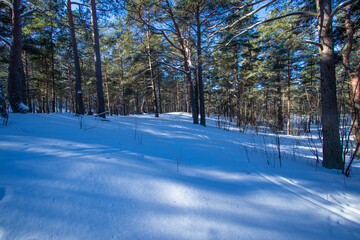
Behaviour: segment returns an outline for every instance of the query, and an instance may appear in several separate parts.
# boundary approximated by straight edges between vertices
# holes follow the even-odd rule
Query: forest
[[[318,126],[323,149],[323,167],[341,169],[346,173],[345,156],[350,151],[353,159],[359,155],[360,129],[359,115],[360,105],[359,78],[360,74],[359,54],[360,0],[211,0],[100,0],[48,0],[0,0],[0,77],[3,113],[6,96],[13,113],[41,113],[64,112],[93,115],[105,118],[112,115],[152,114],[156,117],[163,113],[176,112],[187,112],[192,114],[193,123],[206,127],[207,116],[218,116],[220,126],[225,127],[233,121],[243,132],[249,127],[257,128],[266,126],[274,132],[295,135],[310,132],[310,126]]]
[[[0,240],[29,239],[194,239],[317,240],[360,239],[360,43],[360,0],[68,0],[0,0]]]

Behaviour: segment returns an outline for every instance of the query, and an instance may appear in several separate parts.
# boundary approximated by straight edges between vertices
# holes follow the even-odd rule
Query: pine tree
[[[101,63],[100,47],[99,40],[99,33],[97,16],[96,9],[96,4],[95,0],[90,0],[91,12],[92,19],[93,39],[94,43],[95,63],[96,81],[97,93],[97,100],[98,110],[99,116],[105,118],[105,104],[103,90],[102,72]]]
[[[6,100],[4,92],[3,91],[2,84],[0,81],[0,116],[5,119],[9,118],[8,117],[7,109],[6,104]]]
[[[355,3],[346,7],[345,14],[339,17],[339,20],[343,27],[337,29],[337,38],[341,39],[340,42],[343,38],[343,48],[342,52],[343,56],[343,64],[345,72],[351,83],[352,89],[350,96],[349,102],[351,107],[352,123],[352,133],[355,144],[356,145],[360,144],[360,85],[360,66],[358,56],[355,55],[354,52],[359,49],[357,42],[356,30],[360,28],[359,21],[360,15],[358,9],[360,5],[359,1]],[[356,156],[360,156],[360,152],[358,152]],[[346,36],[344,40],[343,36]]]
[[[70,29],[71,42],[72,46],[73,56],[75,71],[75,78],[76,86],[75,84],[76,104],[76,113],[81,115],[84,114],[83,96],[82,89],[82,80],[80,64],[77,42],[75,32],[75,28],[71,6],[71,1],[67,0],[67,7],[68,21]]]
[[[25,105],[26,101],[25,80],[25,75],[22,60],[22,38],[21,15],[21,0],[13,0],[13,2],[8,5],[12,12],[12,40],[10,56],[9,65],[8,91],[10,103],[13,112],[25,113],[30,109]]]
[[[334,50],[334,44],[332,28],[332,15],[331,17],[332,9],[331,0],[317,0],[318,20],[319,42],[322,46],[319,48],[320,60],[321,96],[321,120],[323,127],[322,131],[323,133],[323,161],[322,165],[327,168],[343,169],[344,165],[342,157],[342,148],[340,144],[339,123],[339,117],[336,93],[335,55]]]
[[[316,12],[307,11],[293,12],[277,17],[265,20],[248,27],[243,31],[236,35],[237,36],[264,23],[274,21],[291,16],[295,15],[317,17],[318,35],[318,42],[311,42],[319,47],[320,76],[321,82],[321,105],[323,132],[323,167],[330,168],[343,169],[342,149],[340,143],[338,110],[336,92],[335,58],[334,49],[334,44],[332,24],[334,17],[339,10],[352,3],[352,0],[346,1],[339,4],[334,8],[332,8],[332,0],[316,0]],[[273,3],[275,1],[270,1],[261,6],[265,6]],[[306,8],[314,5],[312,4],[306,5],[300,4]]]

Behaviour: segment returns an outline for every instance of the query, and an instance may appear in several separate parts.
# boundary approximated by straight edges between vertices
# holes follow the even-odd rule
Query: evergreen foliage
[[[120,115],[151,113],[157,116],[163,112],[180,111],[193,112],[193,123],[199,123],[206,127],[206,115],[214,114],[235,122],[244,131],[250,126],[266,125],[275,131],[283,131],[289,134],[308,133],[312,124],[324,123],[324,144],[329,144],[327,139],[340,138],[327,130],[339,126],[336,111],[327,113],[324,103],[329,99],[330,109],[338,108],[341,116],[351,115],[355,145],[360,142],[359,128],[360,92],[356,90],[360,69],[358,52],[359,48],[359,1],[319,1],[333,4],[331,11],[337,10],[325,26],[334,36],[323,36],[327,33],[320,28],[318,14],[330,6],[316,4],[317,1],[263,1],[258,5],[256,1],[200,0],[169,0],[91,1],[97,7],[98,25],[94,30],[91,20],[90,1],[31,0],[18,1],[0,1],[0,81],[9,97],[13,112],[22,112],[24,103],[28,104],[30,112],[42,113],[61,112],[122,114]],[[7,3],[20,3],[17,14],[21,17],[21,36],[17,34],[17,53],[11,48],[14,39],[13,10]],[[326,97],[327,87],[322,80],[329,78],[324,70],[325,50],[333,57],[334,76],[328,82],[333,94]],[[337,159],[329,168],[342,168],[342,160]],[[99,49],[93,47],[96,43],[96,29],[99,30]],[[69,27],[69,3],[74,27]],[[320,117],[327,114],[333,119],[329,123]],[[331,48],[322,50],[331,39]],[[333,148],[342,150],[338,141]],[[15,66],[20,71],[8,71]],[[72,37],[70,29],[77,33]],[[17,58],[17,65],[11,60]],[[10,92],[18,88],[16,93]]]

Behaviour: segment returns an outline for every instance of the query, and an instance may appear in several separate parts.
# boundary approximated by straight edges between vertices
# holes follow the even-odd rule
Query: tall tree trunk
[[[110,108],[110,100],[109,91],[108,80],[107,75],[106,60],[105,55],[104,58],[104,74],[105,82],[106,90],[107,102],[107,106],[109,113],[110,117],[112,114],[112,112]]]
[[[322,111],[321,118],[323,129],[323,166],[330,169],[343,169],[344,164],[342,158],[342,148],[340,143],[339,124],[339,116],[337,103],[336,88],[335,61],[332,27],[332,19],[330,15],[332,11],[331,4],[331,0],[317,0],[319,35],[319,42],[322,46],[320,49],[320,58],[321,98],[321,109]]]
[[[188,94],[190,97],[190,104],[192,115],[193,120],[193,124],[198,124],[198,116],[197,109],[195,103],[195,96],[194,85],[191,79],[191,71],[187,63],[187,61],[185,61],[184,65],[184,69],[186,73],[185,75],[188,89]],[[186,55],[185,52],[184,55]]]
[[[288,53],[287,70],[287,135],[290,135],[290,130],[291,106],[291,93],[290,89],[291,85],[291,58],[290,60],[291,53],[290,55],[291,50],[289,48],[287,52]]]
[[[353,45],[353,41],[354,32],[351,20],[351,5],[347,5],[347,12],[345,18],[345,24],[347,36],[347,42],[346,47],[344,51],[343,58],[343,62],[347,69],[347,73],[350,77],[352,88],[352,93],[350,99],[350,103],[352,115],[352,127],[353,125],[352,131],[353,137],[356,145],[360,143],[360,121],[359,117],[360,111],[360,88],[359,84],[360,74],[360,63],[354,73],[350,67],[350,56],[352,49]],[[360,156],[360,152],[356,152],[357,156]]]
[[[75,102],[73,94],[73,83],[71,77],[71,67],[70,63],[68,63],[67,72],[68,76],[69,94],[68,92],[69,100],[69,112],[76,112]]]
[[[184,94],[186,105],[186,112],[190,113],[191,111],[191,101],[189,95],[190,97],[190,91],[188,85],[186,74],[184,74]]]
[[[184,46],[182,53],[184,60],[184,69],[186,73],[187,82],[188,86],[188,92],[190,96],[190,103],[193,121],[194,125],[199,123],[198,118],[198,94],[197,77],[195,72],[194,77],[194,82],[192,79],[192,69],[191,54],[191,50],[189,45],[189,41],[186,41],[186,45],[182,45]],[[190,34],[190,28],[189,30],[189,36]]]
[[[177,102],[176,106],[176,110],[177,112],[181,111],[180,99],[179,86],[179,79],[177,79],[176,82],[176,104]]]
[[[26,103],[26,86],[25,75],[23,67],[22,58],[22,39],[21,18],[21,14],[20,10],[21,4],[21,0],[13,0],[12,13],[12,40],[10,57],[9,62],[8,90],[10,104],[13,112],[17,112],[24,113],[28,111],[28,107],[23,104]]]
[[[198,79],[198,75],[196,69],[193,69],[193,75],[192,73],[194,85],[194,100],[197,116],[199,112],[199,92]]]
[[[99,39],[98,23],[96,9],[96,1],[94,0],[90,0],[91,8],[92,23],[93,33],[94,48],[95,56],[95,66],[97,93],[97,102],[98,112],[99,116],[104,118],[106,117],[105,110],[105,105],[103,89],[102,75],[101,62],[100,48]]]
[[[155,117],[159,117],[158,100],[156,90],[155,81],[154,77],[151,57],[150,38],[150,29],[148,28],[146,33],[147,41],[146,46],[148,58],[148,62],[149,68],[150,78],[152,90],[153,100],[153,104],[155,112]],[[150,24],[150,19],[148,19],[148,24]]]
[[[45,93],[44,102],[43,107],[44,105],[44,112],[46,113],[50,113],[49,100],[49,78],[50,80],[49,72],[49,68],[46,55],[45,57],[44,55],[45,67],[45,81],[44,85]]]
[[[188,89],[188,93],[190,97],[190,103],[192,112],[193,122],[194,124],[198,124],[198,114],[195,103],[194,90],[194,85],[191,78],[191,65],[190,50],[188,46],[187,47],[188,43],[185,43],[178,25],[175,19],[172,9],[170,5],[169,0],[165,0],[171,19],[172,23],[173,22],[179,45],[179,46],[172,45],[179,50],[182,56],[183,60],[183,65]],[[168,39],[166,35],[164,35],[167,39]],[[172,43],[171,41],[168,42]]]
[[[51,71],[52,87],[51,91],[52,105],[52,112],[55,112],[56,110],[56,105],[55,107],[56,102],[55,85],[55,54],[53,38],[54,29],[53,27],[53,23],[52,21],[50,36],[50,40],[51,50],[50,48],[51,54]]]
[[[123,85],[122,89],[123,95],[123,114],[125,117],[128,113],[127,107],[128,105],[128,98],[129,97],[125,96],[125,88]]]
[[[204,126],[206,126],[205,104],[204,99],[204,89],[202,67],[202,44],[201,37],[202,35],[200,17],[200,1],[196,0],[196,21],[197,27],[196,31],[197,37],[197,57],[198,61],[197,72],[198,84],[200,103],[200,124]]]
[[[236,105],[237,105],[236,109],[237,123],[237,127],[240,127],[242,123],[241,105],[242,89],[242,84],[240,76],[238,70],[239,72],[239,59],[238,55],[237,48],[234,48],[234,53],[233,51],[235,62],[234,61],[235,67],[234,65],[235,73],[235,79],[236,97]]]
[[[157,69],[157,75],[158,91],[159,101],[158,99],[159,107],[159,113],[161,114],[163,113],[162,102],[161,87],[161,80],[159,66]]]
[[[76,104],[76,114],[84,114],[84,111],[83,98],[81,82],[82,82],[81,78],[81,71],[79,58],[77,44],[76,40],[75,29],[72,12],[71,7],[71,1],[67,0],[67,7],[68,19],[70,30],[71,39],[73,54],[75,69],[75,84]]]
[[[4,93],[3,91],[2,84],[0,81],[0,116],[2,116],[4,118],[8,118],[7,108],[6,103],[6,98]]]
[[[275,101],[276,105],[274,106],[274,110],[276,113],[276,130],[279,131],[283,131],[284,123],[283,114],[283,110],[282,91],[282,87],[280,71],[277,71],[276,76],[277,89],[276,93],[276,97]],[[280,61],[278,58],[276,61],[276,66],[279,66],[280,62]]]
[[[27,103],[29,108],[29,112],[32,113],[34,112],[34,109],[32,105],[32,101],[30,93],[30,90],[29,81],[26,81],[26,91]],[[25,79],[29,79],[29,72],[28,61],[28,57],[25,53]]]
[[[120,67],[119,72],[119,86],[120,92],[119,101],[120,111],[120,115],[125,115],[125,103],[124,86],[122,86],[122,85],[124,78],[124,66],[121,51],[121,46],[119,45],[118,53],[119,57],[118,56],[119,62],[118,67]],[[121,111],[122,110],[124,111]]]

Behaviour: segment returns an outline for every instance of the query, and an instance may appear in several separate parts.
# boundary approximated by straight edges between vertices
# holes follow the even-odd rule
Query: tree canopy
[[[177,0],[173,1],[165,0],[109,0],[105,1],[87,0],[0,0],[0,80],[13,112],[33,112],[37,113],[72,112],[79,114],[122,114],[120,115],[151,113],[157,116],[164,112],[180,111],[191,112],[194,124],[206,125],[206,115],[218,115],[236,123],[243,130],[250,126],[257,127],[264,124],[277,132],[296,134],[309,131],[311,124],[321,123],[324,153],[324,167],[343,169],[340,123],[349,115],[351,120],[350,126],[356,145],[360,143],[359,125],[360,93],[358,86],[360,70],[359,59],[359,0],[319,0],[293,1],[271,0],[238,1],[224,0]]]

